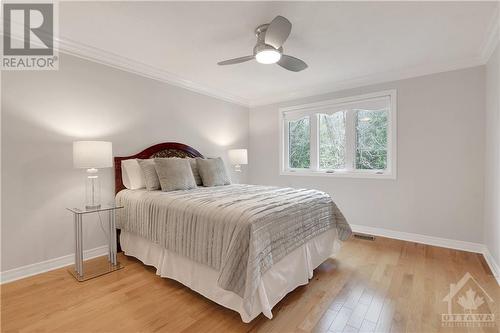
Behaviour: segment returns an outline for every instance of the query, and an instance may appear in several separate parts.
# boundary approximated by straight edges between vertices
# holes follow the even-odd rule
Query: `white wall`
[[[500,144],[499,140],[500,122],[498,77],[499,49],[486,66],[467,69],[354,89],[278,104],[248,109],[109,67],[62,54],[60,70],[43,72],[2,72],[2,271],[73,253],[73,230],[71,214],[63,208],[80,204],[84,194],[84,171],[72,168],[72,141],[83,139],[109,140],[113,142],[115,155],[129,155],[158,142],[177,141],[189,144],[208,156],[225,155],[228,148],[249,147],[250,162],[248,180],[252,183],[318,188],[330,192],[351,223],[480,243],[484,240],[498,263],[500,256],[499,242]],[[398,180],[279,176],[279,140],[278,107],[348,96],[395,88],[398,92]],[[86,249],[104,245],[105,241],[96,219],[89,219],[85,231]],[[107,201],[112,200],[114,183],[110,169],[103,172],[103,193]],[[486,157],[484,143],[485,129],[487,138]],[[488,110],[486,127],[484,110]],[[245,171],[240,181],[246,182]],[[483,235],[483,210],[485,223]]]
[[[331,194],[351,224],[367,226],[473,242],[482,243],[483,237],[482,227],[483,221],[484,123],[485,85],[484,66],[437,74],[338,92],[284,103],[252,108],[250,114],[249,178],[251,183],[313,188],[323,190]],[[398,100],[398,175],[397,180],[381,180],[325,177],[279,176],[279,138],[278,107],[287,106],[396,88]]]
[[[248,147],[248,109],[173,86],[77,58],[61,54],[59,71],[18,72],[2,72],[2,79],[2,248],[2,271],[74,253],[74,240],[71,214],[65,208],[83,203],[85,170],[72,169],[72,141],[83,139],[112,140],[115,155],[120,156],[136,153],[152,144],[168,141],[178,141],[192,146],[207,156],[226,156],[227,148]],[[95,219],[85,220],[85,249],[107,244]],[[113,199],[114,182],[111,168],[102,172],[102,193],[106,202]],[[241,181],[246,181],[244,172]]]
[[[484,235],[484,241],[496,264],[500,268],[500,46],[497,46],[496,50],[490,58],[486,66],[486,152],[485,156],[486,160],[485,167],[485,212]]]

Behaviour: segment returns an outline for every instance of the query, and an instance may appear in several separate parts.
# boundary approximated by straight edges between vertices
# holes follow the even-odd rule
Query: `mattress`
[[[310,240],[287,255],[264,273],[258,284],[257,292],[252,299],[244,299],[233,292],[223,289],[217,284],[218,272],[207,265],[201,264],[167,249],[145,238],[133,233],[122,231],[120,235],[120,241],[122,249],[126,255],[135,257],[145,264],[156,267],[156,274],[162,277],[176,280],[194,291],[223,306],[239,313],[243,322],[248,323],[262,313],[269,319],[273,318],[272,309],[282,298],[299,286],[307,284],[313,276],[313,270],[330,257],[334,256],[341,247],[341,243],[338,239],[336,228],[330,230]]]

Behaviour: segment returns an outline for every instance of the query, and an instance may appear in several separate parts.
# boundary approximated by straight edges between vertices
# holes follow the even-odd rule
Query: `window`
[[[339,176],[381,178],[396,178],[396,92],[391,90],[383,92],[280,109],[282,139],[280,144],[281,166],[281,174]]]
[[[327,114],[318,114],[319,126],[319,169],[344,169],[346,165],[345,156],[346,141],[345,132],[345,121],[346,111],[340,111],[331,115]]]
[[[291,168],[298,169],[309,168],[310,162],[310,132],[309,117],[305,117],[294,121],[288,121],[288,137],[289,147],[288,151],[289,157],[289,164]]]

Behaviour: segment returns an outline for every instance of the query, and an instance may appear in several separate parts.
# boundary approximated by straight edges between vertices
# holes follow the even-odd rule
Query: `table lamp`
[[[228,151],[229,160],[232,165],[234,165],[235,171],[237,172],[241,172],[241,165],[245,165],[248,164],[247,151],[247,149],[233,149]]]
[[[100,208],[100,185],[98,175],[98,169],[111,167],[113,166],[112,155],[112,143],[103,141],[77,141],[73,143],[73,163],[75,168],[82,168],[87,169],[86,192],[85,209],[95,209]]]

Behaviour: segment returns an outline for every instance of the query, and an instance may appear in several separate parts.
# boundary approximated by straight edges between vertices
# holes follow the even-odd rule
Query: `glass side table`
[[[73,213],[75,230],[75,264],[69,268],[69,272],[80,282],[88,280],[92,278],[112,272],[122,268],[121,264],[117,260],[116,224],[115,223],[115,211],[123,208],[123,206],[109,205],[101,205],[101,207],[94,209],[66,208]],[[102,264],[84,268],[83,251],[83,216],[87,214],[99,213],[102,212],[108,212],[108,245],[109,249],[108,254],[108,260],[103,266]]]

